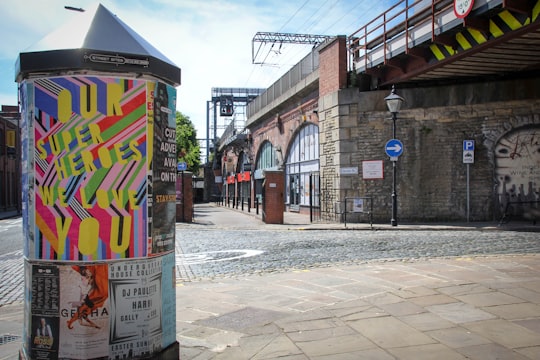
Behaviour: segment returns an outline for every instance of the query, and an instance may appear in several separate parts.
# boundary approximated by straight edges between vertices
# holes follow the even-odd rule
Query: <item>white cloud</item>
[[[178,94],[177,109],[190,117],[197,127],[199,138],[206,135],[206,101],[211,100],[211,87],[229,87],[252,88],[268,87],[293,65],[309,52],[309,47],[294,45],[283,45],[280,52],[277,46],[271,51],[269,47],[264,48],[262,59],[277,66],[252,65],[252,38],[258,31],[322,34],[347,34],[360,25],[359,19],[370,20],[366,16],[366,12],[377,14],[387,1],[375,2],[361,2],[350,0],[296,0],[253,1],[233,0],[147,0],[143,1],[123,0],[101,0],[103,5],[161,52],[182,70],[182,85],[177,88]],[[76,14],[64,9],[65,5],[89,9],[97,4],[91,0],[1,0],[0,5],[3,20],[0,24],[0,32],[4,37],[0,51],[0,104],[17,104],[16,85],[14,81],[14,65],[19,53],[64,24]]]

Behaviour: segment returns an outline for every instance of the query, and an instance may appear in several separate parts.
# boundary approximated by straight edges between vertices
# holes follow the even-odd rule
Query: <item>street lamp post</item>
[[[397,114],[399,111],[404,100],[404,99],[395,93],[395,89],[393,85],[392,89],[391,94],[385,98],[388,109],[392,115],[392,119],[393,123],[392,133],[393,139],[396,139],[396,126]],[[396,189],[397,175],[397,157],[391,158],[393,166],[393,174],[392,197],[392,211],[391,226],[398,226],[397,219],[397,193]]]

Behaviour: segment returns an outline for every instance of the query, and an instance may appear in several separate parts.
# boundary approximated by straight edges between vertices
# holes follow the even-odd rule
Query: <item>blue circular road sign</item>
[[[394,139],[392,139],[387,142],[385,146],[385,150],[386,154],[390,157],[396,157],[400,156],[403,152],[403,145],[400,140]]]

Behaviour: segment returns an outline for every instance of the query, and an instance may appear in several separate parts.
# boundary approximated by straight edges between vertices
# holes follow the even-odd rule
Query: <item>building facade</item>
[[[21,211],[21,188],[20,186],[21,178],[20,174],[21,170],[19,157],[20,151],[19,114],[18,106],[9,106],[3,105],[0,114],[0,215],[4,217],[20,215]]]
[[[312,72],[280,94],[270,88],[248,106],[248,121],[249,139],[242,150],[252,167],[250,183],[252,198],[260,196],[265,171],[281,170],[285,181],[284,207],[286,211],[306,212],[310,203],[319,207],[323,219],[334,221],[366,221],[369,214],[377,222],[390,222],[393,191],[397,192],[398,220],[408,222],[445,221],[490,221],[500,219],[506,212],[523,219],[539,220],[540,180],[540,80],[537,72],[487,80],[480,78],[440,85],[397,87],[396,92],[406,100],[396,120],[396,136],[403,144],[403,154],[392,160],[385,152],[385,145],[393,137],[392,118],[386,107],[385,99],[391,89],[365,90],[365,79],[347,70],[347,51],[344,37],[337,38],[319,47],[310,56],[317,57],[317,66]],[[225,158],[232,164],[243,158],[229,153]],[[395,168],[396,188],[392,188]],[[236,164],[230,169],[241,169]]]

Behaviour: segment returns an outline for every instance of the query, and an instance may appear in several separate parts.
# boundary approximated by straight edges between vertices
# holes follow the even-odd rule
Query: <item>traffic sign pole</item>
[[[393,138],[386,143],[385,148],[385,152],[390,158],[392,162],[393,166],[392,206],[392,213],[391,226],[397,226],[397,166],[397,162],[398,158],[403,152],[403,145],[400,140]],[[395,138],[395,129],[393,132]]]
[[[466,185],[467,201],[467,207],[466,212],[467,222],[469,222],[470,216],[470,164],[474,162],[474,158],[475,140],[463,140],[463,163],[465,163],[467,167],[466,177],[467,177],[466,181],[467,181]]]
[[[470,165],[469,163],[465,164],[467,165],[467,222],[469,222],[470,204],[470,193],[469,176],[469,169]]]

